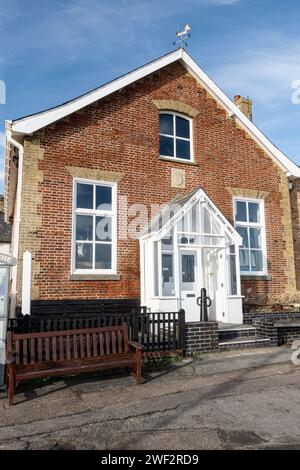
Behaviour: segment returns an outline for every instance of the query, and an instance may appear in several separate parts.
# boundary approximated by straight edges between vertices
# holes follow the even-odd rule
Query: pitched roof
[[[285,172],[289,176],[300,177],[300,168],[275,146],[239,109],[211,79],[196,63],[187,53],[184,49],[178,49],[171,52],[104,85],[59,106],[28,116],[13,121],[12,126],[13,133],[22,135],[31,134],[42,128],[59,120],[101,99],[110,94],[115,92],[148,75],[174,62],[179,61],[194,77],[217,101],[231,116],[235,116],[240,125],[256,142]]]

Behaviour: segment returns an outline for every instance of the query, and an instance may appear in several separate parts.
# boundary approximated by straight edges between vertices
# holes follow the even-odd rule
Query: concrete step
[[[241,349],[258,348],[262,348],[269,347],[270,345],[270,339],[257,336],[250,337],[236,338],[234,338],[220,341],[219,344],[220,351],[235,350]]]
[[[256,328],[250,325],[237,325],[235,326],[229,327],[225,327],[221,326],[218,331],[219,335],[219,340],[220,342],[233,339],[248,337],[255,337],[256,335]]]

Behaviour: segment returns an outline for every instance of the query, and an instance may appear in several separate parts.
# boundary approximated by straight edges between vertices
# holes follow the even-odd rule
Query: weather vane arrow
[[[176,35],[178,39],[172,43],[174,44],[172,45],[176,45],[178,44],[180,48],[183,48],[185,45],[187,48],[188,44],[186,41],[191,37],[190,29],[191,30],[190,26],[187,23],[182,31],[180,33],[178,30],[178,25]]]

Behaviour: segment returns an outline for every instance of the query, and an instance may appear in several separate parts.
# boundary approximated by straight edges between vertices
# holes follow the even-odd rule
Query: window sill
[[[272,280],[271,276],[267,275],[243,275],[241,272],[241,280],[261,280],[270,281]]]
[[[198,164],[192,161],[185,160],[181,160],[170,157],[171,158],[159,156],[159,160],[164,161],[166,161],[176,163],[190,165],[195,166],[199,166]]]
[[[118,274],[70,274],[69,279],[71,281],[99,281],[120,280],[122,275]]]

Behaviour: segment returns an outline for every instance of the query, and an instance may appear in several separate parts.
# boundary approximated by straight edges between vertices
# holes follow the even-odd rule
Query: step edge
[[[256,338],[244,340],[241,337],[241,340],[237,341],[231,341],[219,342],[219,346],[235,344],[255,343],[258,342],[270,342],[270,338]]]

